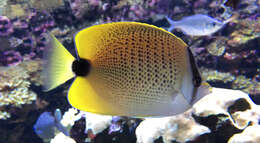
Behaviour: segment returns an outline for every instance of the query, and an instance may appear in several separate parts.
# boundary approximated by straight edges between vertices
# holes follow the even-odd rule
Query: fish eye
[[[213,22],[212,25],[215,26],[216,26],[217,23]]]

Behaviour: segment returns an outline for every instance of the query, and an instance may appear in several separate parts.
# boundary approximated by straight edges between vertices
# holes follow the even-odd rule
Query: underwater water
[[[0,137],[0,143],[59,143],[63,142],[70,143],[196,143],[260,143],[260,50],[260,0],[0,0]],[[126,116],[114,116],[95,114],[78,110],[71,105],[66,97],[73,79],[49,91],[45,91],[43,87],[45,78],[42,72],[45,68],[45,51],[51,46],[47,35],[53,35],[72,55],[76,56],[74,36],[78,32],[85,28],[104,23],[118,22],[120,21],[134,21],[153,25],[169,31],[181,39],[187,44],[193,55],[202,80],[207,82],[212,88],[212,92],[200,100],[185,112],[176,115],[165,117],[150,118]],[[146,82],[147,78],[140,77],[142,81]],[[165,77],[161,76],[157,78],[163,81]],[[178,103],[181,107],[185,103]],[[150,108],[150,112],[156,109]]]

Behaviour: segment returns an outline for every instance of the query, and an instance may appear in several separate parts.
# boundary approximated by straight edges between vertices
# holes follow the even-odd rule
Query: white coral
[[[87,112],[85,112],[86,126],[85,132],[88,132],[86,131],[90,130],[94,133],[92,134],[97,134],[101,132],[105,129],[110,125],[112,120],[112,116],[101,115]]]
[[[250,126],[245,129],[242,133],[233,135],[229,140],[228,143],[259,143],[260,141],[260,133],[259,135],[260,129],[260,125],[253,125],[255,126]]]
[[[53,139],[51,139],[50,143],[75,143],[77,142],[73,139],[67,136],[62,133],[58,133]]]
[[[213,88],[213,89],[212,93],[208,95],[203,98],[197,103],[192,107],[194,114],[195,114],[199,116],[205,116],[217,114],[225,114],[229,116],[231,121],[233,121],[234,126],[241,129],[245,128],[246,126],[249,122],[250,121],[254,124],[258,124],[258,119],[260,116],[260,107],[252,102],[252,101],[249,96],[245,93],[241,91],[237,90],[226,89],[218,88]],[[235,103],[236,99],[237,101],[239,99],[245,99],[249,104],[251,109],[248,109],[244,111],[238,111],[230,114],[228,111],[228,108]]]
[[[153,143],[153,141],[161,136],[165,143],[169,143],[174,140],[181,142],[185,142],[189,140],[192,140],[198,136],[205,133],[209,132],[208,128],[197,123],[194,120],[191,116],[191,113],[201,117],[205,117],[211,115],[223,114],[227,115],[232,122],[236,127],[241,129],[246,127],[251,120],[252,125],[257,126],[260,115],[260,110],[259,106],[254,104],[246,93],[236,90],[225,89],[217,88],[213,88],[212,93],[208,95],[203,98],[193,106],[193,108],[185,112],[185,113],[174,116],[161,118],[148,118],[143,121],[139,125],[136,130],[137,142],[140,143]],[[243,111],[237,111],[233,113],[228,113],[228,108],[235,103],[235,101],[242,98],[246,100],[250,104],[250,109]],[[238,143],[237,141],[233,143]]]
[[[190,110],[186,112],[186,113],[174,116],[161,118],[148,118],[141,122],[139,126],[138,126],[136,130],[137,140],[138,143],[153,143],[155,139],[160,138],[158,137],[162,136],[165,143],[170,143],[174,140],[178,141],[179,142],[183,142],[194,139],[196,137],[202,134],[210,132],[208,128],[204,126],[197,124],[191,116]]]
[[[77,112],[79,111],[78,110],[74,108],[70,108],[67,112],[66,111],[62,117],[61,124],[66,127],[71,126],[73,126],[75,122],[75,121],[79,120],[82,116],[82,114]]]

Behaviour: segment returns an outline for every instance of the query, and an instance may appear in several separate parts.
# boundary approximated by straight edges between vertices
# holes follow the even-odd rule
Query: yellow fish
[[[116,22],[92,26],[78,32],[75,36],[75,40],[77,57],[72,56],[54,36],[50,36],[52,40],[52,44],[48,54],[48,66],[44,72],[46,76],[45,86],[47,90],[51,90],[75,76],[75,78],[68,92],[68,99],[70,104],[77,109],[89,112],[108,115],[129,116],[143,117],[152,116],[167,116],[181,113],[192,107],[193,104],[210,92],[208,84],[203,82],[195,64],[195,62],[191,52],[187,46],[182,40],[171,33],[155,26],[136,22]]]

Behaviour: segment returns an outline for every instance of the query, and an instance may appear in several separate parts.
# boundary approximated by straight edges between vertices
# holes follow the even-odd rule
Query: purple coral
[[[17,19],[19,18],[12,20],[13,26],[14,28],[25,29],[29,27],[29,26],[26,20],[22,19]]]
[[[8,17],[4,16],[0,16],[0,36],[6,36],[10,35],[13,31],[13,27]]]
[[[52,17],[46,12],[33,11],[31,14],[31,16],[29,18],[30,27],[34,34],[39,35],[42,33],[44,33],[49,29],[53,28],[55,25],[55,23]]]
[[[81,10],[81,4],[82,6],[81,0],[70,0],[70,7],[72,11],[72,14],[77,18],[81,18],[82,16],[82,14],[80,10]]]
[[[21,62],[23,58],[22,57],[20,53],[16,51],[12,50],[11,51],[7,51],[3,52],[3,55],[1,56],[5,58],[1,59],[3,58],[0,59],[2,64],[10,66],[11,65],[16,65]]]

